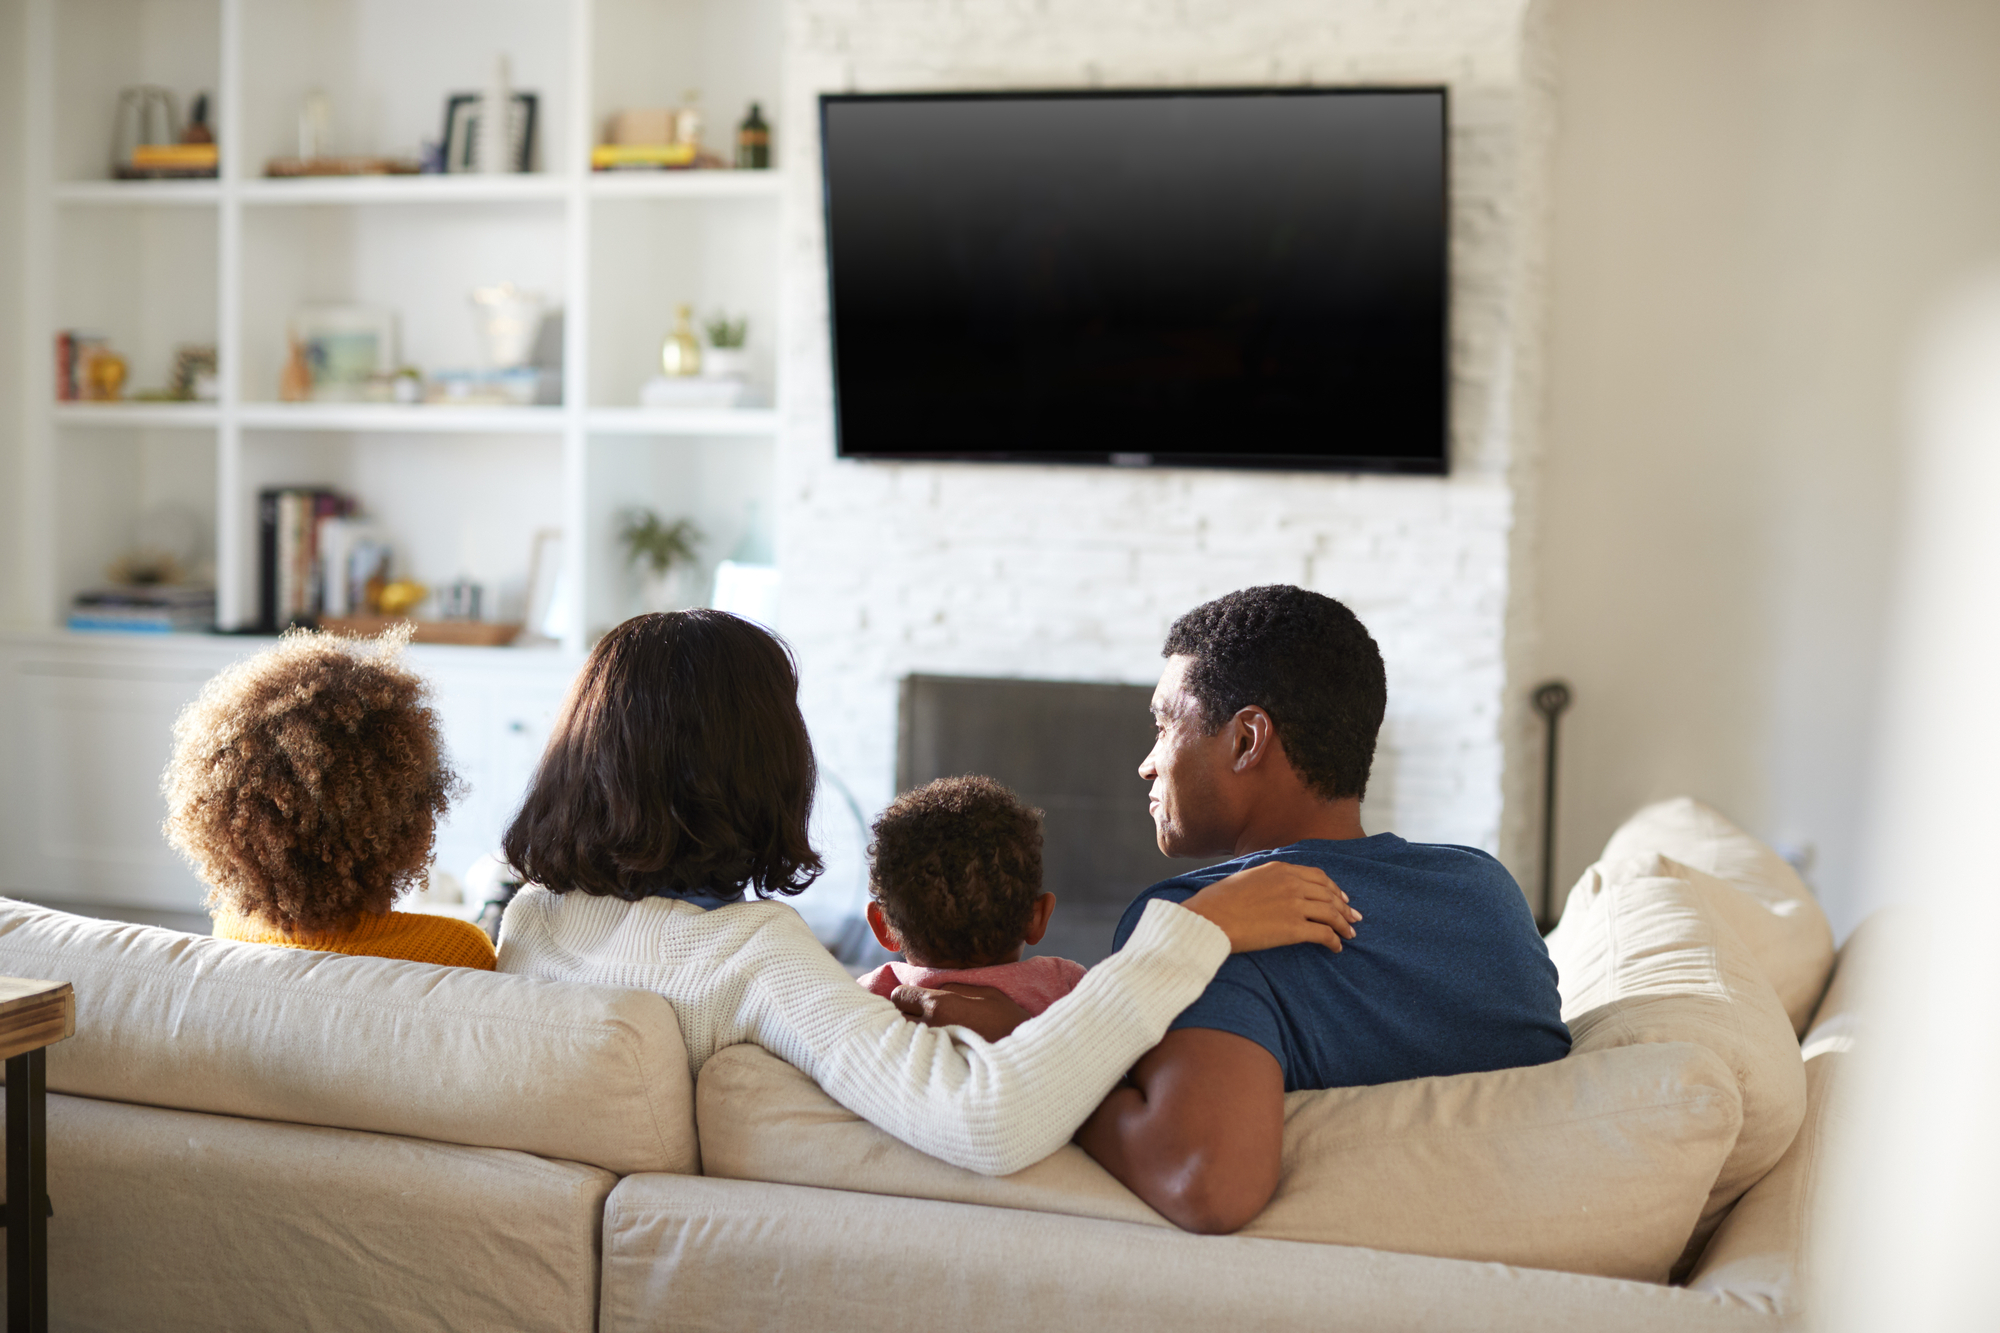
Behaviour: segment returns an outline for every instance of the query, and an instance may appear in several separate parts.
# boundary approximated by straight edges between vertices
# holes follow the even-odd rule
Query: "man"
[[[1348,607],[1289,585],[1242,590],[1197,608],[1174,623],[1162,652],[1167,661],[1152,701],[1158,739],[1138,771],[1149,782],[1158,845],[1168,857],[1231,856],[1235,859],[1152,886],[1127,909],[1114,940],[1121,947],[1150,898],[1184,899],[1209,882],[1260,862],[1278,860],[1324,871],[1362,914],[1356,935],[1340,953],[1307,944],[1230,957],[1206,991],[1078,1131],[1077,1143],[1140,1197],[1184,1229],[1214,1233],[1237,1231],[1269,1202],[1280,1176],[1284,1093],[1546,1063],[1569,1052],[1553,967],[1519,888],[1498,861],[1474,848],[1410,843],[1392,834],[1366,835],[1359,812],[1386,703],[1385,671],[1375,642]],[[932,1023],[962,1023],[995,1040],[1026,1016],[1000,996],[904,989],[896,1003]]]
[[[1279,1183],[1284,1093],[1545,1063],[1568,1053],[1555,972],[1519,888],[1497,860],[1473,848],[1409,843],[1390,833],[1366,835],[1359,813],[1386,700],[1385,672],[1375,642],[1350,610],[1335,600],[1286,585],[1240,591],[1190,611],[1171,628],[1163,652],[1167,662],[1152,701],[1158,740],[1138,772],[1152,783],[1150,806],[1161,851],[1171,857],[1230,855],[1234,860],[1154,885],[1128,908],[1114,941],[1122,946],[1150,898],[1183,899],[1214,879],[1269,859],[1318,867],[1343,890],[1364,919],[1342,953],[1304,945],[1235,956],[1079,1132],[1077,1142],[1108,1170],[1178,1226],[1201,1232],[1234,1232],[1262,1210]]]

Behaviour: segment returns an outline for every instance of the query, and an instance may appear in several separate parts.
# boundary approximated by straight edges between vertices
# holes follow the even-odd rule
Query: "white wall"
[[[1542,667],[1575,683],[1579,699],[1565,726],[1560,874],[1574,878],[1622,816],[1645,799],[1686,790],[1707,797],[1764,836],[1816,852],[1809,872],[1842,933],[1896,887],[1864,879],[1860,858],[1902,462],[1907,375],[1924,322],[1972,271],[2000,256],[2000,7],[1968,0],[1592,0],[1558,5],[1551,19],[1556,105],[1544,481],[1541,490]]]
[[[23,258],[25,67],[25,0],[0,0],[0,625],[17,621],[27,615],[22,577],[23,515],[19,507],[24,489],[22,416],[25,388],[22,382]]]
[[[1000,0],[799,0],[791,6],[780,152],[788,180],[786,432],[778,470],[785,629],[802,655],[805,709],[822,757],[871,805],[892,794],[896,680],[910,671],[1151,682],[1170,620],[1201,601],[1248,584],[1286,581],[1320,589],[1349,601],[1377,635],[1390,667],[1390,712],[1367,813],[1373,827],[1499,849],[1522,868],[1502,792],[1510,779],[1505,706],[1522,692],[1510,675],[1508,623],[1527,595],[1509,568],[1531,453],[1513,405],[1536,402],[1533,293],[1524,289],[1521,4],[1442,0],[1386,6],[1365,0],[1051,0],[1031,6]],[[1453,93],[1454,469],[1448,480],[834,461],[814,101],[819,91],[1291,83],[1448,82]]]

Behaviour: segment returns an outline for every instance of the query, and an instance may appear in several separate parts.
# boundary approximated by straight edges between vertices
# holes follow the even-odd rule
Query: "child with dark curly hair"
[[[495,949],[480,928],[456,918],[394,912],[397,895],[423,882],[430,861],[436,823],[462,785],[448,766],[425,682],[397,661],[408,631],[368,643],[294,630],[273,647],[227,669],[211,680],[175,723],[175,752],[162,782],[169,810],[164,832],[206,883],[216,937],[292,948],[494,969]]]
[[[1022,958],[1023,949],[1041,941],[1055,905],[1055,895],[1042,891],[1042,833],[1040,813],[1021,804],[1007,788],[984,776],[939,779],[894,801],[873,826],[868,922],[881,945],[905,956],[860,978],[861,985],[886,998],[904,984],[935,990],[950,985],[985,986],[999,991],[1034,1016],[1074,989],[1087,970],[1071,960],[1049,957]]]

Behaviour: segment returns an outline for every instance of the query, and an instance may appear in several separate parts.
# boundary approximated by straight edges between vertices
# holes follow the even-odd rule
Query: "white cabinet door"
[[[500,840],[519,805],[549,735],[570,680],[571,666],[552,664],[548,672],[511,671],[482,674],[449,666],[427,671],[453,765],[468,787],[438,828],[436,866],[460,878],[474,860],[499,848]]]
[[[171,727],[180,710],[197,695],[209,672],[200,668],[95,665],[20,661],[7,681],[12,725],[5,785],[10,818],[2,874],[7,892],[48,900],[131,905],[174,910],[198,910],[205,890],[187,864],[167,845],[160,828],[166,812],[159,782],[172,750]]]

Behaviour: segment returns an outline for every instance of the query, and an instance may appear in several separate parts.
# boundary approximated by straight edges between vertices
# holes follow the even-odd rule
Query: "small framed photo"
[[[564,554],[564,537],[561,529],[543,528],[533,533],[525,610],[525,637],[530,640],[542,639],[561,640],[569,613]]]
[[[444,168],[447,173],[468,173],[478,171],[478,145],[482,124],[481,110],[484,99],[481,94],[462,93],[449,95],[446,103],[443,141]],[[512,95],[508,129],[510,140],[507,161],[512,172],[525,173],[534,169],[538,101],[536,93],[516,91]]]
[[[365,401],[374,396],[375,388],[393,376],[398,365],[397,318],[393,310],[376,306],[304,306],[294,315],[289,334],[302,352],[314,401],[348,402]]]

